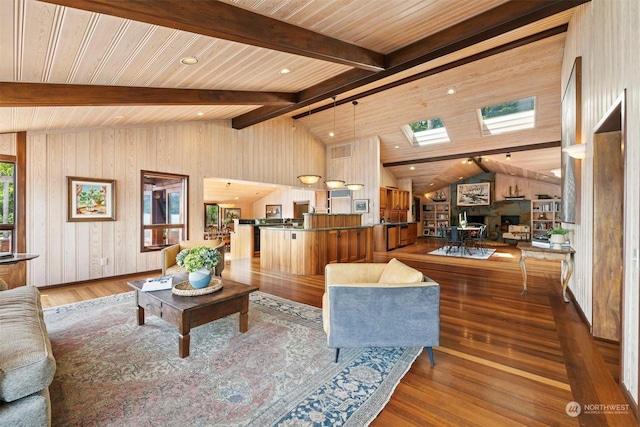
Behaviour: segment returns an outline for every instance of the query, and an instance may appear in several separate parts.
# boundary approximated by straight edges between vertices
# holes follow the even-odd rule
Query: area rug
[[[249,330],[245,333],[238,332],[238,314],[192,329],[190,356],[181,360],[178,355],[178,334],[176,329],[155,316],[147,316],[144,326],[137,326],[134,293],[129,293],[44,310],[45,318],[57,364],[55,378],[50,388],[53,426],[331,426],[364,426],[372,421],[388,401],[396,386],[420,353],[422,348],[388,348],[342,349],[338,363],[333,362],[334,351],[328,348],[322,326],[321,309],[256,292],[250,297]]]
[[[483,251],[477,248],[467,248],[463,249],[454,247],[448,253],[446,245],[436,250],[429,252],[430,255],[434,255],[455,257],[459,257],[475,259],[488,259],[497,249],[486,249]]]

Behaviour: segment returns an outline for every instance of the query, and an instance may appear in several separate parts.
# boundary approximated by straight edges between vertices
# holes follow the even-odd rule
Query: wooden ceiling
[[[565,31],[573,8],[589,0],[402,0],[285,0],[275,1],[243,0],[207,1],[203,0],[114,2],[109,0],[13,0],[0,3],[0,132],[38,131],[219,120],[230,120],[237,130],[276,117],[293,117],[328,146],[375,135],[381,140],[381,161],[398,178],[412,178],[415,193],[441,188],[471,172],[460,159],[481,156],[492,160],[481,164],[487,170],[558,183],[549,170],[560,167],[560,73]],[[537,97],[536,129],[482,138],[476,108],[531,96]],[[403,124],[434,117],[442,117],[452,142],[421,148],[411,147],[399,129]],[[198,63],[189,67],[180,63],[180,58],[196,56]],[[511,162],[504,159],[505,152],[512,152]],[[280,74],[284,67],[292,72]]]

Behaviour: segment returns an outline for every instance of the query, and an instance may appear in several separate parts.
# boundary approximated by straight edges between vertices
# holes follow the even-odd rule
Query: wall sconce
[[[363,188],[365,186],[362,184],[346,184],[346,186],[349,190],[353,191],[357,191]]]
[[[318,175],[302,175],[297,177],[302,183],[308,185],[315,184],[322,177]]]
[[[339,180],[329,180],[325,181],[325,183],[326,186],[331,189],[336,189],[342,187],[345,183],[345,181]]]
[[[511,153],[509,152],[507,153],[506,154],[506,158],[507,160],[511,160]]]
[[[584,144],[578,144],[572,145],[562,149],[563,152],[567,153],[570,157],[578,159],[584,159],[586,156],[586,143],[582,143]]]

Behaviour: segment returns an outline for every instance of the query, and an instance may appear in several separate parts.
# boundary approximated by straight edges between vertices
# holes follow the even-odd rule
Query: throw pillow
[[[421,282],[423,279],[423,273],[411,267],[406,265],[394,258],[392,258],[385,267],[379,279],[379,283],[398,284],[403,283],[412,283]]]

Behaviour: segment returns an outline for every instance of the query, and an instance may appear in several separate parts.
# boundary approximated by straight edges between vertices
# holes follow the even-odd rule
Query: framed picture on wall
[[[116,217],[115,180],[75,177],[67,176],[68,196],[68,217],[67,221],[71,222],[90,221],[115,221]]]
[[[265,209],[266,213],[265,218],[270,219],[282,218],[282,205],[266,205]]]
[[[562,202],[561,221],[571,223],[580,223],[580,207],[579,200],[581,184],[580,180],[581,172],[581,164],[564,151],[570,147],[581,143],[581,98],[582,66],[581,56],[576,58],[563,96],[561,105],[562,111],[561,135],[562,155]]]
[[[218,223],[219,210],[219,206],[217,204],[213,204],[205,203],[204,206],[204,218],[205,223],[204,224],[206,230],[209,227],[217,227]]]
[[[355,199],[353,203],[353,212],[356,213],[365,213],[369,212],[369,203],[368,199]]]
[[[490,183],[457,184],[457,206],[486,206],[490,205]]]
[[[224,213],[224,218],[233,220],[236,219],[240,219],[241,213],[241,209],[239,208],[225,208]]]

